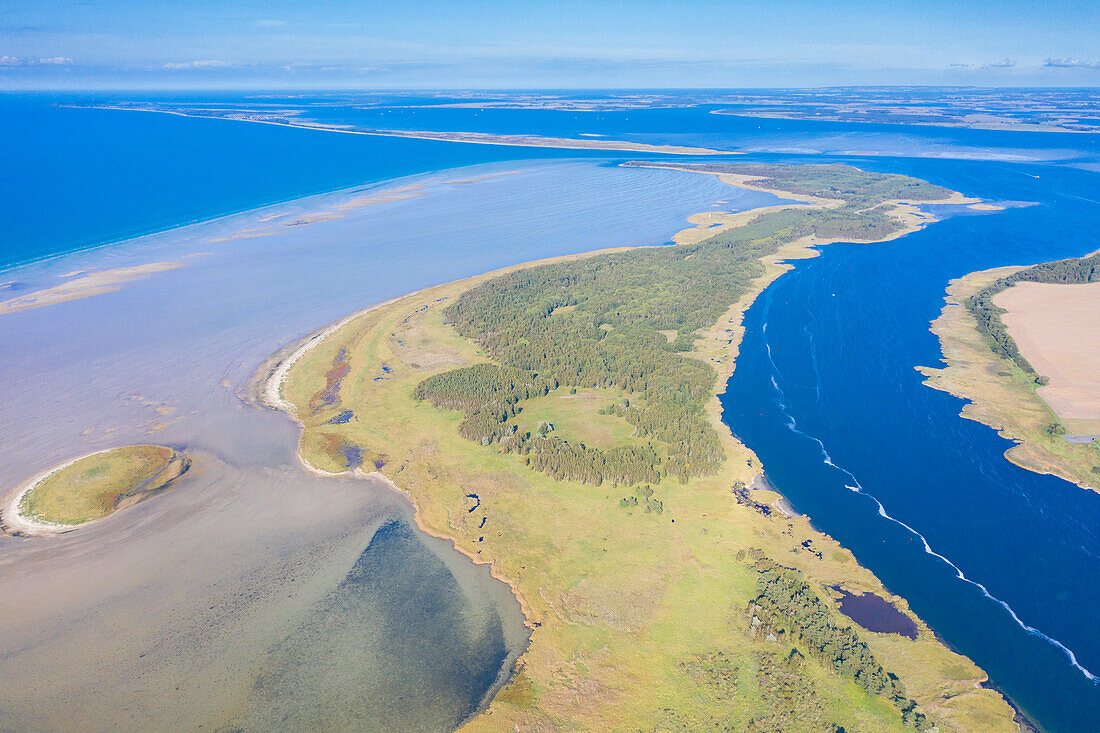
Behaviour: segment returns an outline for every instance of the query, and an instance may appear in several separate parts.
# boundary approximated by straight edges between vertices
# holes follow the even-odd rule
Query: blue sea
[[[0,95],[0,154],[6,173],[0,180],[0,269],[19,263],[128,238],[309,195],[431,171],[493,161],[584,157],[584,152],[506,148],[335,134],[275,126],[68,106],[98,102],[96,98],[31,95]]]
[[[585,133],[649,143],[705,146],[744,153],[734,161],[846,162],[866,168],[915,175],[975,197],[1032,204],[950,219],[885,245],[831,245],[775,282],[749,311],[738,367],[723,398],[726,423],[763,461],[771,482],[821,529],[849,548],[949,644],[988,671],[992,682],[1045,731],[1100,730],[1100,632],[1100,494],[1016,468],[1002,457],[1008,444],[985,426],[959,417],[960,400],[924,386],[915,366],[939,364],[939,343],[927,329],[940,310],[948,280],[975,270],[1076,256],[1100,249],[1100,136],[1081,134],[1032,133],[752,119],[715,115],[708,106],[591,112],[430,107],[436,99],[319,97],[295,101],[317,120],[367,129],[445,130],[573,136]],[[480,209],[433,179],[430,200],[393,204],[354,224],[363,235],[361,270],[342,271],[326,303],[310,299],[331,279],[326,272],[305,273],[302,292],[262,301],[236,294],[228,311],[256,317],[256,329],[230,322],[214,301],[194,305],[198,321],[180,319],[185,334],[234,358],[181,376],[193,393],[223,370],[230,384],[240,384],[263,355],[350,310],[425,285],[543,256],[616,243],[662,243],[691,212],[704,210],[728,191],[666,177],[644,179],[610,165],[638,155],[488,146],[364,136],[144,112],[69,108],[64,104],[132,100],[117,95],[107,98],[0,96],[0,152],[11,173],[0,180],[0,266],[4,282],[33,282],[111,258],[130,265],[142,251],[159,259],[202,252],[209,237],[125,239],[326,191],[371,186],[399,177],[415,183],[442,170],[473,165],[476,172],[528,171],[492,182],[496,196],[511,196],[509,207]],[[60,339],[102,333],[87,368],[110,369],[119,363],[109,339],[130,337],[130,355],[140,352],[127,321],[113,321],[122,292],[67,312],[64,306],[5,317],[4,342],[19,343],[17,369],[48,372]],[[257,263],[251,287],[287,288],[270,253],[298,263],[304,251],[257,239],[214,254],[208,265],[180,270],[180,281],[218,293],[234,284],[216,280],[227,259]],[[192,95],[155,101],[249,106],[258,99]],[[104,408],[124,389],[121,380],[92,388],[90,407]],[[319,261],[336,270],[347,253],[318,233]],[[600,209],[618,212],[613,225],[588,234],[584,224]],[[176,312],[144,285],[127,292],[165,313]],[[189,359],[165,334],[155,341],[158,357]],[[470,233],[508,210],[515,219],[486,229],[487,249]],[[393,253],[378,283],[370,281],[371,255]],[[425,236],[396,235],[423,220]],[[29,437],[16,458],[28,466]],[[646,181],[661,194],[647,199]],[[196,397],[188,409],[210,407]]]

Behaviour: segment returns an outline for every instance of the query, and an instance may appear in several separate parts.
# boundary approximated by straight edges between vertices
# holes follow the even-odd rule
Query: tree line
[[[755,568],[758,573],[757,595],[749,604],[751,627],[757,636],[764,633],[793,635],[816,658],[835,672],[853,680],[868,693],[888,699],[900,712],[905,724],[921,731],[930,730],[933,725],[906,694],[899,679],[884,669],[867,646],[850,627],[839,627],[832,619],[829,609],[806,582],[798,570],[780,565],[755,549],[752,554]]]
[[[1046,379],[1040,376],[1019,350],[1018,345],[1008,332],[1002,318],[1006,311],[993,303],[995,296],[1020,282],[1030,282],[1056,284],[1082,284],[1100,282],[1100,251],[1089,256],[1037,264],[1000,278],[966,299],[965,306],[975,319],[977,329],[994,352],[1013,361],[1027,374],[1041,383]]]
[[[498,277],[469,290],[444,310],[444,317],[461,335],[477,342],[497,362],[458,369],[430,378],[418,386],[415,396],[442,407],[466,411],[459,431],[466,438],[525,456],[528,465],[551,476],[593,483],[658,482],[669,475],[685,482],[692,476],[714,474],[724,458],[719,436],[707,419],[703,407],[713,392],[716,373],[710,365],[689,356],[699,329],[710,326],[765,272],[760,259],[776,253],[781,246],[811,234],[861,241],[881,238],[898,227],[882,205],[885,200],[944,197],[945,190],[904,176],[864,172],[848,166],[719,165],[702,168],[757,176],[771,188],[841,199],[845,204],[830,210],[791,209],[761,214],[742,227],[722,232],[698,244],[643,248],[523,269]],[[558,387],[615,388],[642,399],[615,413],[634,427],[636,436],[651,445],[612,450],[569,444],[561,436],[520,434],[513,420],[518,403]]]

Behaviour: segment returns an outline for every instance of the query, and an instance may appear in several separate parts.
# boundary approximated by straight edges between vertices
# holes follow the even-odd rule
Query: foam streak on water
[[[1095,683],[1100,682],[1100,678],[1081,665],[1073,651],[1058,640],[1025,623],[1008,603],[992,595],[982,583],[967,577],[957,565],[945,556],[933,550],[924,536],[910,525],[889,514],[879,499],[865,490],[853,473],[835,463],[822,440],[801,430],[795,418],[790,411],[780,382],[782,378],[772,355],[771,345],[767,340],[767,311],[771,303],[769,297],[766,303],[762,332],[764,336],[763,345],[772,369],[770,382],[775,391],[775,404],[783,415],[789,430],[815,443],[821,452],[823,463],[846,476],[852,483],[845,483],[845,488],[869,499],[876,505],[879,516],[905,529],[920,541],[925,552],[950,567],[958,579],[975,587],[988,599],[1000,605],[1011,617],[1020,628],[1060,649],[1076,669],[1087,678]]]

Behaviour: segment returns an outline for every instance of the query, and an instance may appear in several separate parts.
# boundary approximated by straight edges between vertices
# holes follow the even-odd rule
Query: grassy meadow
[[[76,525],[102,518],[143,495],[162,487],[181,474],[185,466],[184,459],[173,449],[152,445],[139,445],[118,448],[84,457],[48,475],[23,497],[20,506],[20,513],[30,518],[53,524]]]
[[[691,347],[678,353],[708,365],[715,377],[700,414],[717,436],[723,457],[711,472],[685,478],[669,474],[643,486],[558,480],[528,467],[524,455],[460,436],[463,412],[416,399],[417,386],[432,376],[493,360],[477,341],[460,335],[443,314],[464,292],[539,262],[432,288],[364,313],[324,340],[293,365],[281,390],[302,423],[301,455],[308,464],[328,472],[379,472],[414,501],[419,525],[430,533],[455,539],[456,547],[512,586],[532,630],[531,641],[510,682],[467,730],[792,731],[912,731],[896,703],[869,690],[821,655],[811,633],[799,634],[783,619],[759,629],[750,605],[761,595],[760,557],[796,571],[825,608],[825,624],[835,632],[853,627],[837,610],[832,585],[879,594],[909,614],[905,600],[893,596],[844,549],[801,517],[787,517],[741,501],[733,489],[760,473],[760,462],[722,425],[716,392],[732,371],[743,312],[765,285],[787,269],[786,259],[808,256],[807,244],[823,242],[800,236],[765,254],[751,288],[729,300],[717,321],[679,337]],[[986,677],[972,662],[947,648],[917,618],[918,639],[855,629],[855,638],[899,682],[926,720],[922,728],[949,731],[1015,731],[1012,710],[996,692],[978,686]],[[550,423],[548,435],[607,449],[652,440],[617,415],[600,413],[609,403],[635,398],[612,386],[596,388],[563,385],[542,396],[519,401],[507,419],[528,433]],[[347,446],[358,446],[363,465],[349,466]],[[595,254],[554,259],[554,265],[604,255]],[[764,505],[778,497],[755,492]]]

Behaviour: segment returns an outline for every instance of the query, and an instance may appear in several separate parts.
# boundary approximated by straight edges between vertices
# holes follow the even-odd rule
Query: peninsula
[[[567,138],[530,134],[504,134],[458,131],[402,130],[357,127],[352,125],[322,122],[303,116],[309,109],[282,109],[271,111],[259,109],[223,109],[199,108],[159,104],[127,103],[128,104],[92,105],[94,108],[164,113],[188,117],[205,117],[353,134],[494,145],[587,150],[595,150],[678,155],[738,155],[732,151],[690,146],[652,144],[594,137]]]
[[[745,308],[797,258],[814,256],[813,247],[835,241],[874,242],[901,236],[935,220],[917,207],[932,202],[978,203],[925,181],[835,165],[669,165],[776,193],[791,203],[716,221],[705,237],[696,230],[678,245],[611,250],[539,261],[424,290],[361,312],[314,335],[268,367],[257,393],[269,404],[288,411],[301,423],[300,458],[317,472],[379,476],[413,500],[422,529],[445,538],[512,586],[532,630],[530,644],[507,684],[466,729],[734,730],[1017,731],[1013,711],[972,662],[950,650],[846,550],[761,487],[761,462],[722,424],[718,394],[732,372]],[[888,628],[859,626],[853,595],[899,616]]]
[[[1004,454],[1010,461],[1029,470],[1057,475],[1082,487],[1100,491],[1100,367],[1100,346],[1095,325],[1100,314],[1100,252],[1090,256],[1040,264],[1029,267],[1006,267],[972,273],[950,283],[943,311],[931,329],[940,338],[946,368],[919,367],[929,385],[967,400],[961,415],[991,426],[1016,444]]]

